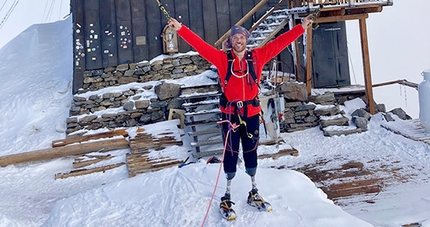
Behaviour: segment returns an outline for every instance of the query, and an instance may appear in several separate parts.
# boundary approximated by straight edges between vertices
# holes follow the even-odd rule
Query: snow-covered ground
[[[232,199],[236,204],[237,220],[230,222],[222,220],[217,208],[226,186],[226,181],[221,171],[213,202],[211,199],[219,172],[220,164],[206,164],[205,160],[180,168],[174,167],[155,172],[142,174],[128,179],[127,167],[123,166],[100,173],[54,180],[54,174],[72,170],[72,158],[65,158],[48,161],[0,167],[0,195],[0,227],[67,226],[202,226],[209,206],[210,208],[204,226],[229,226],[354,227],[376,226],[387,227],[396,227],[418,221],[423,226],[430,227],[430,185],[428,181],[430,157],[430,147],[423,143],[410,140],[381,128],[382,118],[375,115],[367,132],[348,136],[324,137],[318,128],[282,135],[285,141],[299,151],[299,157],[286,156],[276,160],[268,159],[259,160],[259,168],[257,172],[257,184],[263,197],[272,203],[274,210],[269,213],[257,212],[246,204],[247,193],[252,185],[241,164],[232,185]],[[71,19],[54,23],[32,26],[0,50],[0,117],[0,141],[2,145],[0,156],[36,150],[50,147],[53,140],[65,138],[65,123],[71,102],[72,60]],[[356,203],[352,206],[338,207],[302,173],[291,170],[315,163],[321,156],[330,161],[329,165],[335,167],[347,160],[363,161],[365,166],[367,160],[375,160],[388,165],[394,163],[412,175],[406,183],[387,185],[382,192],[374,196],[375,203]],[[186,81],[191,83],[203,75],[199,75]],[[185,152],[181,147],[170,147],[180,152]],[[272,166],[287,166],[287,169],[276,169]],[[124,154],[128,150],[118,150],[115,154]],[[274,148],[261,146],[261,151]]]

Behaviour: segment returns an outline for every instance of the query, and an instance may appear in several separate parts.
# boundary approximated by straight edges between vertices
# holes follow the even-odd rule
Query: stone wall
[[[115,67],[109,67],[104,69],[85,71],[84,74],[83,87],[76,93],[81,94],[90,91],[95,91],[103,88],[136,82],[141,83],[152,81],[159,81],[165,79],[175,79],[193,75],[199,74],[210,68],[211,64],[209,63],[198,55],[188,55],[179,55],[175,57],[167,57],[161,60],[156,60],[151,63],[146,61],[138,63],[122,64]]]
[[[181,90],[181,85],[157,81],[168,79],[176,79],[199,74],[209,69],[212,65],[198,55],[180,55],[173,57],[167,57],[161,60],[156,60],[151,63],[147,62],[126,64],[120,65],[115,68],[109,68],[85,72],[84,85],[74,97],[70,112],[70,116],[67,120],[67,134],[83,129],[92,130],[104,128],[130,127],[149,124],[166,120],[170,109],[182,109]],[[314,96],[308,97],[305,84],[293,81],[284,83],[277,87],[277,91],[285,100],[285,110],[283,114],[283,121],[280,122],[281,132],[291,132],[315,127],[320,124],[320,117],[328,114],[319,112],[316,105],[335,105],[338,101],[333,94]],[[343,98],[344,101],[350,98]],[[116,87],[119,89],[111,89]]]
[[[67,120],[67,134],[83,129],[92,130],[101,128],[130,127],[148,124],[166,120],[168,116],[169,109],[174,108],[180,108],[182,103],[178,98],[180,94],[180,85],[176,84],[163,83],[156,82],[165,79],[176,79],[188,76],[196,75],[210,69],[211,64],[197,55],[179,55],[175,57],[167,57],[161,60],[157,60],[151,63],[147,62],[126,64],[120,65],[115,68],[111,67],[105,69],[95,70],[85,72],[85,77],[83,86],[74,97],[72,105],[70,109],[70,116]],[[104,93],[102,89],[107,88],[118,87],[119,92],[112,92],[108,91]],[[127,84],[133,84],[137,84],[127,89],[123,89],[119,86],[127,86]],[[145,86],[139,86],[139,83],[149,82],[153,83],[145,83]]]

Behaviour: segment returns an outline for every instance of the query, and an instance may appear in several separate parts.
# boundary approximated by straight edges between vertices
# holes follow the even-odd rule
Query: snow
[[[260,159],[256,179],[260,194],[273,205],[274,210],[269,213],[255,211],[246,204],[247,193],[251,187],[250,179],[245,173],[243,163],[239,163],[238,172],[232,183],[232,200],[236,203],[234,207],[238,215],[237,220],[230,222],[223,220],[218,211],[218,205],[226,187],[226,181],[218,164],[206,164],[204,159],[180,168],[174,167],[129,178],[126,166],[98,173],[55,180],[54,175],[72,170],[72,157],[0,167],[0,195],[0,227],[63,226],[202,226],[208,206],[210,207],[205,226],[232,226],[357,227],[373,226],[394,227],[416,222],[425,227],[430,227],[430,187],[429,178],[430,148],[427,144],[407,139],[379,126],[384,122],[382,115],[375,115],[371,120],[368,132],[343,136],[325,137],[318,127],[292,133],[280,134],[286,143],[280,146],[284,148],[293,147],[299,151],[299,157],[286,156],[275,159]],[[72,99],[71,86],[72,82],[72,42],[71,17],[63,21],[47,24],[33,25],[0,50],[0,112],[0,141],[2,145],[1,156],[48,148],[52,141],[65,138],[65,123]],[[388,179],[382,192],[372,196],[373,203],[366,203],[367,196],[359,196],[344,200],[344,206],[337,205],[305,175],[296,170],[322,160],[327,160],[326,168],[336,168],[348,161],[358,161],[369,167],[375,167],[374,162],[400,169],[397,174],[407,176],[409,180],[399,183]],[[177,130],[175,121],[144,126],[149,133],[156,134],[164,130]],[[187,155],[188,146],[171,146],[165,152],[184,159]],[[211,83],[207,78],[208,71],[196,77],[175,82],[188,85],[192,83]],[[131,86],[140,87],[154,83],[125,85],[89,93],[94,95],[121,89],[127,89]],[[363,106],[360,100],[354,100],[345,104],[346,114]],[[127,149],[110,152],[116,156],[116,162],[125,160]],[[260,146],[261,153],[275,153],[276,146]],[[214,201],[210,201],[215,187]],[[154,95],[147,90],[149,98]]]

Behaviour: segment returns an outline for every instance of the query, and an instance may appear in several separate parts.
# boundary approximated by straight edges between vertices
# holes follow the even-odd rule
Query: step
[[[216,97],[220,96],[222,94],[218,91],[215,91],[213,92],[197,93],[182,95],[178,97],[178,99],[183,100],[189,100],[201,98]]]
[[[216,123],[222,119],[220,118],[212,118],[210,119],[198,121],[189,122],[185,122],[184,125],[187,126],[191,127],[192,126],[203,125],[218,124]]]
[[[193,156],[195,158],[210,157],[208,156],[221,155],[223,153],[223,149],[215,149],[217,150],[202,151],[194,153]]]
[[[219,99],[217,98],[209,100],[202,101],[196,102],[185,103],[181,105],[183,106],[181,107],[188,108],[192,108],[204,105],[218,105],[219,103]]]
[[[191,136],[197,136],[213,134],[217,133],[221,133],[221,128],[220,130],[219,126],[214,127],[216,128],[212,128],[205,130],[201,130],[194,132],[189,132],[188,135]]]
[[[198,147],[202,146],[218,144],[222,144],[223,141],[222,138],[218,138],[218,139],[207,140],[195,142],[191,142],[191,146],[194,147]]]
[[[203,110],[196,112],[188,112],[183,115],[187,116],[198,116],[210,114],[217,114],[221,113],[220,109],[212,109],[210,110]]]

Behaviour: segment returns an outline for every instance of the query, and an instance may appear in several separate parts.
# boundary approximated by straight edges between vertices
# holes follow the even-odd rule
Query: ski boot
[[[258,189],[252,189],[249,193],[248,197],[247,202],[250,206],[255,207],[260,211],[265,211],[269,212],[272,211],[272,207],[270,203],[266,202],[258,193]]]
[[[234,220],[236,218],[236,214],[234,210],[232,209],[232,205],[236,204],[230,200],[230,196],[229,194],[225,194],[225,196],[221,198],[220,209],[221,214],[223,218],[230,221],[230,220]]]

